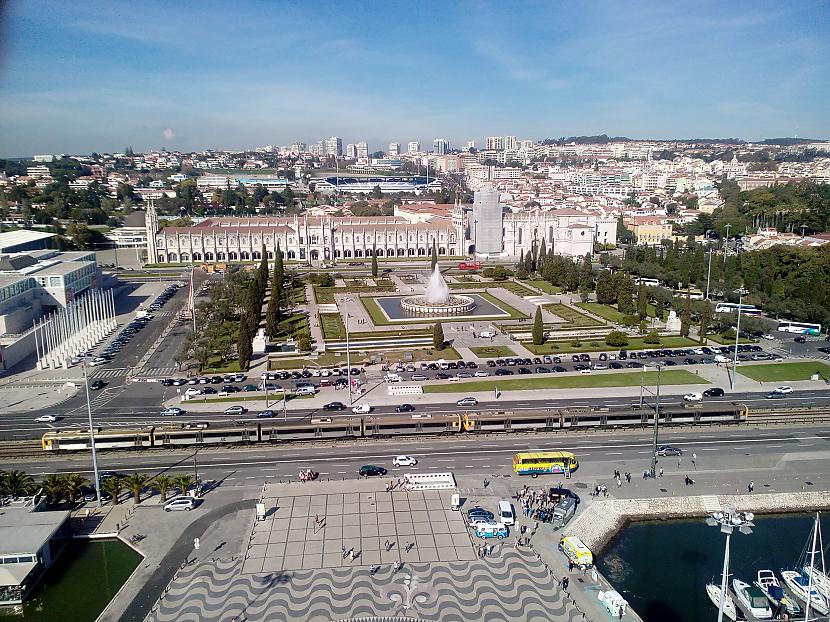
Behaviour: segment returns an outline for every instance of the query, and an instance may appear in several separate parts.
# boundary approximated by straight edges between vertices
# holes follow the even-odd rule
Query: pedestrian
[[[569,559],[568,560],[568,571],[571,572],[572,572],[574,567],[574,563],[573,560]]]
[[[751,480],[748,485],[748,492],[751,493],[754,491],[754,481]]]
[[[621,487],[621,480],[619,476],[617,476],[616,479],[617,484],[618,488]]]
[[[483,557],[483,546],[481,545],[480,544],[477,548],[477,554],[479,558]]]
[[[660,467],[659,472],[659,477],[662,478],[664,473],[663,467]]]
[[[320,521],[319,516],[320,515],[315,515],[315,526],[318,526]]]
[[[648,477],[648,470],[644,470],[643,473],[643,478],[645,481]]]
[[[493,546],[489,544],[486,547],[486,556],[488,556],[488,557],[492,555]]]
[[[695,470],[696,470],[696,453],[693,453],[692,458],[692,464]]]
[[[562,580],[562,590],[567,591],[569,584],[569,577],[565,576]],[[569,566],[573,564],[569,562]],[[571,568],[569,567],[569,571]]]
[[[627,483],[631,483],[631,479],[632,477],[630,472],[626,472],[625,476],[627,481]]]
[[[387,552],[391,550],[391,544],[390,540],[387,539],[385,542],[385,548]]]

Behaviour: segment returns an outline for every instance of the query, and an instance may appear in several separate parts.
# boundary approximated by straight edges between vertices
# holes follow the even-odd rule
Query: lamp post
[[[751,534],[754,526],[752,522],[754,515],[748,512],[744,513],[738,512],[730,508],[724,508],[723,512],[717,512],[712,514],[705,521],[708,526],[720,526],[720,531],[726,535],[725,551],[723,565],[720,597],[718,617],[718,622],[723,622],[724,605],[726,596],[727,585],[729,554],[730,538],[735,528],[741,533],[747,535]]]
[[[101,498],[99,472],[98,466],[93,424],[93,419],[89,386],[89,380],[87,372],[86,361],[82,359],[81,364],[84,378],[86,401],[88,414],[88,418],[90,441],[90,445],[92,456],[97,506],[100,508],[102,505]]]
[[[347,311],[345,319],[346,341],[347,374],[347,380],[348,394],[349,406],[353,406],[352,387],[351,382],[350,349],[349,322],[350,316]]]
[[[745,291],[742,287],[736,291],[739,295],[739,299],[737,315],[736,336],[733,358],[732,374],[730,378],[730,389],[734,391],[735,385],[735,380],[736,368],[738,357],[738,350],[740,334],[740,324],[741,314],[742,296]]]
[[[660,379],[661,365],[657,364],[657,386],[655,400],[654,429],[653,427],[653,448],[650,474],[652,478],[656,476],[657,454],[657,450],[659,418],[660,386]]]
[[[714,250],[711,245],[708,252],[709,256],[707,275],[707,279],[706,292],[705,298],[708,302],[709,298],[710,286],[711,271],[712,257]]]
[[[731,224],[727,224],[723,226],[726,230],[726,235],[724,239],[724,267],[725,267],[728,254],[728,250],[729,230],[732,226]]]

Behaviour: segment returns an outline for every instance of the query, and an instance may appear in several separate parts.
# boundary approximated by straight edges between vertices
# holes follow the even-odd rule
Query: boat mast
[[[816,550],[815,551],[819,525],[819,514],[817,511],[813,531],[810,564],[810,571],[808,574],[808,579],[807,592],[805,600],[805,621],[809,620],[809,616],[811,604],[811,596],[813,584],[812,575],[815,570],[814,562]]]
[[[722,573],[722,577],[718,618],[718,622],[723,622],[724,608],[726,598],[729,556],[730,533],[726,533],[726,539],[724,559]]]

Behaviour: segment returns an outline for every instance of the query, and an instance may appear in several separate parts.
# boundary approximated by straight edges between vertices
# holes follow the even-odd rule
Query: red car
[[[458,269],[463,270],[477,270],[481,269],[481,264],[477,263],[472,263],[462,262],[458,264]]]

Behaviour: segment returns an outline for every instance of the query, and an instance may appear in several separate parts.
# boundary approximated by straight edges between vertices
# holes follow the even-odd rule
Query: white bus
[[[716,305],[715,312],[718,313],[737,313],[740,308],[741,314],[748,315],[760,315],[761,311],[760,309],[753,305],[745,304],[727,303],[721,302]]]
[[[795,322],[783,320],[779,322],[777,329],[779,332],[783,332],[817,336],[821,334],[821,325],[819,324]]]
[[[659,286],[660,284],[658,279],[648,278],[634,278],[634,284],[637,285],[642,284],[647,287],[652,286]]]

